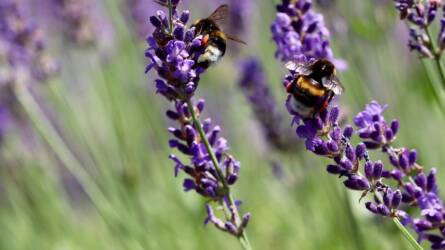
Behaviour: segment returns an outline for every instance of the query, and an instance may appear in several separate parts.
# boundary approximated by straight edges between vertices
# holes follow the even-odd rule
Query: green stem
[[[445,89],[445,75],[444,70],[440,61],[441,55],[441,53],[437,47],[431,34],[428,27],[425,27],[424,29],[426,34],[427,34],[429,41],[431,45],[431,49],[433,54],[436,68],[440,76],[441,80],[442,87]]]
[[[168,0],[168,4],[169,16],[169,34],[172,34],[173,32],[173,6],[171,2],[171,0]]]
[[[392,220],[401,232],[403,235],[409,242],[412,245],[413,249],[419,250],[423,250],[422,246],[420,245],[407,229],[400,221],[397,217],[393,217]],[[384,203],[382,201],[382,198],[377,194],[379,193],[375,193],[375,196],[380,203]]]
[[[99,188],[92,179],[82,165],[73,154],[63,140],[55,130],[53,126],[44,113],[40,108],[40,106],[29,91],[28,87],[23,83],[17,82],[14,87],[15,94],[19,102],[42,138],[43,138],[63,163],[66,168],[72,173],[85,189],[85,191],[97,208],[102,212],[105,210],[114,214],[114,210]]]
[[[392,219],[393,221],[405,237],[411,244],[414,249],[419,250],[423,250],[423,249],[420,245],[410,233],[406,228],[399,220],[399,219],[395,217]]]
[[[236,226],[238,226],[241,222],[238,211],[233,198],[230,187],[227,182],[217,160],[217,159],[209,142],[200,122],[197,116],[191,99],[188,99],[187,102],[188,109],[191,114],[194,126],[198,131],[201,140],[204,144],[214,166],[219,179],[223,185],[224,191],[228,199],[229,206],[234,213]],[[245,250],[250,250],[252,249],[245,230],[243,229],[238,239]]]

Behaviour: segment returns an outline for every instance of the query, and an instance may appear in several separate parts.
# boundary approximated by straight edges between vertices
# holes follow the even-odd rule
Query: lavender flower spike
[[[422,57],[434,58],[440,56],[445,46],[445,34],[444,36],[445,29],[444,27],[445,23],[442,17],[441,24],[441,30],[437,36],[437,40],[439,47],[438,49],[435,48],[433,38],[427,29],[433,24],[436,19],[437,15],[443,4],[441,0],[427,0],[423,1],[401,0],[394,0],[395,8],[399,11],[400,19],[407,20],[410,25],[408,46],[411,51],[415,51]],[[443,16],[445,14],[442,8]]]
[[[177,123],[177,127],[167,128],[173,137],[169,142],[170,147],[178,150],[184,156],[182,157],[172,154],[168,157],[175,162],[174,173],[176,177],[181,171],[187,175],[183,182],[183,188],[185,192],[193,190],[210,201],[206,205],[208,215],[204,224],[211,223],[217,228],[238,238],[245,249],[251,249],[245,231],[250,216],[249,212],[241,217],[239,213],[240,202],[233,199],[231,188],[239,178],[240,164],[235,158],[228,153],[228,144],[226,139],[220,136],[221,129],[218,125],[212,126],[211,119],[206,119],[201,123],[200,118],[204,108],[204,100],[193,102],[192,98],[198,85],[200,74],[204,72],[203,68],[196,67],[198,58],[203,51],[203,46],[201,42],[201,36],[196,36],[194,28],[186,27],[189,17],[189,11],[178,12],[176,8],[181,1],[176,0],[169,3],[172,16],[168,17],[164,12],[158,11],[155,16],[150,17],[150,21],[154,28],[152,35],[147,40],[149,47],[145,53],[149,63],[146,70],[156,70],[159,77],[155,82],[157,92],[173,103],[175,108],[166,112],[167,117]],[[212,202],[216,203],[226,212],[224,220],[217,217],[213,211]]]
[[[269,142],[276,148],[280,150],[290,150],[296,147],[296,143],[287,136],[291,132],[287,124],[284,119],[283,114],[277,109],[276,102],[266,81],[266,78],[259,60],[254,57],[242,61],[240,65],[240,75],[239,86],[242,90],[248,101],[252,107],[254,115],[261,125],[267,140]]]
[[[15,88],[17,84],[24,84],[31,86],[37,83],[41,83],[54,76],[58,71],[58,64],[46,53],[43,33],[35,23],[27,17],[23,5],[20,5],[20,1],[12,0],[4,0],[0,2],[0,91],[0,139],[3,137],[9,127],[16,126],[23,118],[22,114],[18,113],[21,109],[17,108],[18,103],[15,94]]]
[[[445,222],[445,210],[443,204],[438,195],[434,168],[429,174],[423,173],[423,167],[417,164],[417,151],[404,148],[393,148],[399,128],[399,121],[393,120],[390,124],[385,120],[383,113],[387,107],[373,100],[368,106],[353,119],[356,126],[355,133],[352,125],[341,127],[338,120],[341,109],[335,106],[327,108],[308,118],[304,114],[300,114],[289,104],[294,96],[289,94],[287,99],[286,106],[293,119],[297,136],[305,141],[307,150],[317,155],[331,159],[332,163],[327,165],[327,172],[342,178],[345,188],[362,192],[360,200],[371,194],[374,198],[364,204],[371,213],[392,218],[397,222],[401,220],[404,225],[409,226],[417,232],[419,237],[419,242],[426,239],[432,243],[432,249],[445,249],[445,231],[443,226]],[[277,57],[281,60],[303,61],[308,59],[312,59],[332,57],[332,53],[328,47],[327,31],[311,9],[311,2],[306,0],[291,1],[283,0],[282,4],[277,6],[277,19],[272,26],[272,33],[278,46]],[[429,24],[436,14],[434,6],[441,3],[437,0],[424,1],[432,8],[423,8],[422,2],[417,4],[417,14],[411,12],[416,2],[409,0],[395,0],[400,3],[399,7],[403,14],[403,18],[408,17],[412,21],[424,27]],[[386,168],[381,161],[372,161],[369,156],[368,150],[378,149],[387,154],[393,167],[392,169]],[[284,80],[284,86],[300,77],[300,73],[290,69]],[[420,212],[415,219],[403,209],[408,206],[417,207]],[[418,249],[422,249],[406,230],[401,230],[405,235],[409,235],[410,242]],[[360,143],[353,145],[351,140],[357,134],[361,139]],[[395,180],[396,186],[390,187],[387,180]],[[316,30],[314,39],[308,42],[304,40],[311,38]],[[301,31],[306,34],[301,37]]]
[[[278,59],[283,62],[293,61],[300,62],[305,62],[311,59],[327,59],[333,61],[340,70],[346,68],[346,64],[340,60],[334,59],[329,39],[330,35],[324,23],[323,16],[315,12],[312,8],[312,4],[311,0],[300,0],[296,1],[288,0],[282,0],[281,4],[277,5],[277,16],[271,27],[272,37],[278,47],[275,54]]]

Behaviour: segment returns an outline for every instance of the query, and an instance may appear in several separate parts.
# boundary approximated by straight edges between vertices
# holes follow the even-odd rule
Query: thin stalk
[[[169,34],[172,34],[173,30],[173,6],[171,0],[168,0],[168,4],[169,16]]]
[[[209,142],[200,122],[196,114],[192,101],[189,99],[187,102],[188,109],[191,114],[194,126],[197,129],[201,139],[204,144],[214,166],[219,179],[222,183],[227,197],[230,208],[234,211],[235,218],[235,222],[238,226],[241,221],[237,208],[234,201],[230,187],[227,182],[217,160],[217,159]],[[250,250],[252,249],[245,230],[244,228],[243,230],[238,238],[241,244],[245,250]]]
[[[398,218],[395,217],[392,219],[393,221],[402,233],[406,239],[410,242],[413,248],[417,250],[423,250],[423,249],[420,245],[415,239],[409,232],[404,225],[400,222]]]
[[[419,250],[423,250],[422,246],[420,245],[407,229],[400,221],[397,217],[393,217],[392,220],[397,227],[401,232],[403,235],[409,242],[413,248],[414,249]],[[382,203],[382,199],[376,192],[375,194],[374,192],[376,199]]]
[[[431,47],[433,54],[436,68],[440,76],[441,80],[442,87],[445,89],[445,73],[442,65],[440,60],[441,56],[441,54],[434,41],[433,37],[432,37],[428,27],[425,27],[424,29],[426,33],[431,44]]]

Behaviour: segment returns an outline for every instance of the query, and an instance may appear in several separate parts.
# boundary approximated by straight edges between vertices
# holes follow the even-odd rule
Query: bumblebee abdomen
[[[318,84],[309,78],[305,76],[301,76],[297,78],[297,85],[299,90],[306,92],[311,95],[313,96],[320,97],[325,95],[326,93],[326,89],[322,86],[319,84]]]

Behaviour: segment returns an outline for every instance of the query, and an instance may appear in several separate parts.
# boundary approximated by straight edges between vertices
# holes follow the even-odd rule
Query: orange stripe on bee
[[[223,38],[225,40],[227,40],[227,38],[225,34],[225,33],[220,30],[216,30],[212,32],[213,37],[214,36],[217,36]]]
[[[297,80],[297,84],[298,88],[311,94],[311,95],[321,97],[325,95],[326,91],[323,87],[312,84],[311,79],[307,77],[303,76],[300,76]]]

